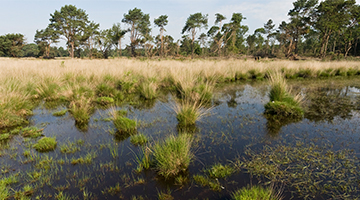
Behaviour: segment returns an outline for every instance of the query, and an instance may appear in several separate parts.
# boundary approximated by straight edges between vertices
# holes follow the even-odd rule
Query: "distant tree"
[[[99,49],[103,56],[103,58],[107,59],[108,58],[111,47],[114,45],[113,36],[111,33],[111,29],[105,29],[107,30],[102,30],[95,38],[95,43],[99,48]]]
[[[189,32],[191,35],[191,55],[192,59],[194,55],[194,50],[195,50],[194,46],[194,42],[196,37],[197,31],[204,27],[207,27],[208,22],[207,15],[203,15],[200,13],[197,13],[193,14],[188,17],[186,22],[185,25],[182,30],[182,34],[186,33],[184,32]]]
[[[85,26],[84,33],[82,36],[81,40],[80,38],[82,44],[84,44],[88,49],[88,54],[89,58],[92,58],[94,49],[95,48],[96,38],[99,34],[100,34],[99,29],[100,24],[93,22],[91,22]]]
[[[16,34],[7,34],[3,36],[0,36],[0,56],[11,57],[21,57],[23,52],[22,53],[22,49],[25,44],[25,42],[24,35],[18,33]]]
[[[119,47],[117,47],[118,51],[118,56],[122,56],[121,43],[122,38],[123,38],[127,31],[122,29],[121,30],[121,26],[120,23],[116,23],[115,25],[114,23],[110,31],[111,33],[112,39],[113,41],[114,42],[112,43]]]
[[[222,28],[225,35],[226,40],[225,44],[226,43],[227,50],[234,53],[238,53],[238,49],[239,50],[236,46],[236,41],[238,38],[239,32],[243,34],[239,34],[242,35],[244,35],[243,30],[247,30],[246,31],[249,29],[245,26],[241,25],[242,20],[247,18],[245,18],[243,17],[241,13],[233,13],[230,23],[224,24],[224,26]]]
[[[168,18],[167,20],[168,16],[166,15],[162,15],[160,16],[158,17],[160,18],[154,19],[154,21],[155,25],[160,28],[160,56],[164,56],[164,31],[166,31],[164,27],[168,24]]]
[[[80,40],[84,39],[84,35],[86,31],[86,27],[89,22],[88,16],[84,10],[79,9],[72,5],[65,5],[59,11],[55,10],[54,14],[50,14],[51,18],[50,19],[50,23],[49,27],[54,29],[59,32],[61,36],[63,36],[67,43],[68,48],[69,52],[71,58],[74,58],[74,52],[76,47],[80,44]]]
[[[38,57],[40,52],[38,45],[37,45],[33,43],[29,44],[26,44],[22,49],[23,53],[22,53],[24,57]]]
[[[221,33],[222,27],[222,21],[226,19],[227,18],[219,13],[216,13],[215,25],[211,27],[207,33],[207,36],[211,37],[213,39],[213,43],[211,46],[215,47],[214,53],[218,53],[219,56],[221,56],[221,51],[223,44],[223,39],[225,35]],[[218,26],[216,25],[219,24]]]
[[[266,42],[265,40],[266,45],[266,49],[265,50],[267,56],[269,53],[269,49],[268,51],[269,47],[270,39],[274,37],[275,35],[275,23],[274,25],[272,19],[269,19],[265,25],[264,23],[264,28],[266,36]],[[273,51],[270,53],[273,54]]]
[[[124,14],[124,19],[123,17],[122,22],[127,24],[131,26],[130,27],[128,31],[130,32],[130,44],[131,54],[132,56],[136,56],[135,51],[136,47],[138,46],[145,35],[144,34],[150,30],[149,25],[150,27],[149,14],[145,14],[140,10],[142,9],[134,8],[133,10],[129,10],[127,14]]]
[[[36,30],[34,41],[40,48],[41,49],[45,49],[45,50],[41,52],[44,53],[46,57],[50,58],[50,48],[51,44],[56,43],[57,43],[60,36],[59,37],[59,32],[49,27],[45,28],[47,29],[40,30]]]

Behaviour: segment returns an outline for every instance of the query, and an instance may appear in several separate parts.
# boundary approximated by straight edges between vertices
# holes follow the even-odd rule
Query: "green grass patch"
[[[58,116],[56,117],[64,116],[67,112],[69,110],[66,109],[52,113],[53,116]]]
[[[0,134],[0,141],[5,141],[9,139],[10,139],[10,134],[8,133],[3,133],[5,134]]]
[[[186,171],[188,167],[194,156],[191,150],[192,139],[190,135],[183,134],[176,137],[171,135],[164,140],[165,141],[156,142],[152,148],[155,164],[156,169],[160,175],[164,176],[165,178],[175,176],[179,173]]]
[[[140,84],[139,89],[141,96],[146,99],[149,100],[155,99],[157,97],[157,93],[158,85],[155,81],[145,81]]]
[[[112,122],[113,120],[113,123],[117,129],[119,133],[126,133],[131,134],[135,132],[137,123],[135,120],[132,120],[126,117],[125,116],[127,112],[122,110],[120,111],[114,111],[111,113],[113,117]]]
[[[219,163],[216,164],[212,166],[207,170],[206,170],[209,175],[209,177],[214,178],[224,178],[229,176],[235,171],[234,168],[229,165],[223,165]]]
[[[27,137],[36,138],[42,136],[43,136],[43,129],[40,129],[36,127],[26,127],[21,130],[21,134],[23,137]]]
[[[240,189],[232,193],[232,200],[278,200],[283,199],[278,196],[274,194],[276,193],[270,188],[265,188],[258,186],[250,186],[252,187],[248,187]]]
[[[140,133],[135,135],[134,135],[130,137],[130,142],[134,145],[143,145],[147,143],[149,139],[148,138],[146,135]]]
[[[40,139],[37,143],[33,145],[33,149],[34,148],[38,151],[42,152],[51,151],[55,149],[57,144],[56,139],[54,138],[44,137]]]
[[[98,97],[96,100],[97,103],[103,106],[110,105],[108,104],[113,104],[115,102],[113,98],[109,97]]]

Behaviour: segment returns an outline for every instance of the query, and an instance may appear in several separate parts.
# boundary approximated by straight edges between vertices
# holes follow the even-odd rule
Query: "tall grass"
[[[176,117],[180,126],[190,126],[195,125],[196,121],[199,121],[204,115],[208,113],[210,109],[203,108],[203,104],[199,101],[194,101],[187,98],[188,99],[180,100],[178,103],[177,101],[173,107],[173,109],[176,113]]]
[[[301,108],[301,104],[303,97],[300,95],[293,96],[291,93],[291,89],[288,86],[284,78],[282,73],[278,72],[273,72],[269,74],[269,81],[271,88],[269,94],[270,102],[265,105],[265,114],[275,115],[280,116],[288,116],[296,118],[302,117],[304,113],[303,109]]]
[[[209,92],[204,92],[202,97],[201,91],[212,91],[202,86],[208,82],[212,83],[236,79],[254,78],[261,79],[268,70],[283,72],[287,78],[310,78],[340,76],[349,76],[360,75],[360,68],[357,62],[352,61],[330,62],[309,61],[303,62],[282,61],[260,62],[235,60],[204,60],[188,61],[164,60],[160,61],[152,60],[145,62],[133,59],[89,60],[74,59],[65,61],[59,60],[46,60],[8,59],[0,58],[0,128],[18,125],[26,121],[26,116],[30,114],[33,106],[32,99],[38,99],[47,101],[62,100],[72,102],[84,96],[94,98],[95,92],[99,96],[108,96],[123,99],[123,93],[134,93],[140,84],[139,80],[150,80],[154,77],[162,81],[167,79],[167,83],[158,81],[159,84],[176,87],[179,92],[185,97],[193,97],[207,100],[211,96]],[[103,83],[110,87],[104,88],[99,86]],[[154,91],[155,86],[151,86],[149,91]]]
[[[155,162],[156,168],[159,174],[165,177],[171,177],[177,175],[178,173],[186,171],[188,167],[194,156],[191,151],[192,137],[187,134],[182,134],[177,136],[171,135],[164,140],[159,142],[155,143],[152,149]]]

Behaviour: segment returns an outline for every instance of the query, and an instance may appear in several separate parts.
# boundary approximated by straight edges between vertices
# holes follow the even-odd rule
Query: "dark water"
[[[306,109],[305,119],[298,121],[271,122],[263,114],[265,105],[269,100],[267,96],[270,87],[264,83],[242,83],[219,86],[216,90],[212,109],[197,124],[193,134],[196,139],[194,146],[195,158],[185,175],[189,181],[184,185],[180,186],[175,184],[174,180],[167,180],[157,175],[154,170],[147,170],[137,174],[134,170],[137,166],[135,159],[140,148],[131,144],[129,137],[119,137],[115,134],[115,128],[111,121],[105,121],[109,116],[110,109],[97,109],[93,115],[86,130],[81,130],[76,127],[74,120],[69,113],[61,117],[52,116],[53,112],[62,108],[48,110],[41,106],[34,110],[35,115],[30,118],[31,125],[44,128],[44,136],[55,137],[58,143],[56,150],[48,153],[39,153],[30,147],[37,139],[24,139],[20,136],[13,137],[7,144],[2,144],[0,161],[2,172],[1,179],[15,174],[19,181],[11,186],[15,191],[22,191],[23,187],[29,185],[35,188],[30,198],[51,199],[56,197],[61,191],[68,196],[80,199],[130,199],[134,196],[141,196],[147,199],[157,199],[159,192],[169,193],[176,199],[230,199],[231,193],[235,190],[248,185],[256,185],[261,180],[244,171],[238,172],[230,177],[223,180],[219,180],[223,189],[219,192],[198,185],[191,179],[194,174],[204,174],[204,170],[210,166],[217,163],[227,164],[239,157],[244,156],[244,148],[250,148],[254,150],[261,149],[263,145],[290,144],[301,142],[305,144],[312,143],[318,145],[331,144],[334,151],[345,149],[353,149],[357,156],[360,151],[360,119],[359,115],[360,103],[360,90],[357,84],[358,80],[343,81],[339,80],[328,81],[301,81],[291,82],[294,92],[299,92],[306,97],[303,104]],[[142,133],[150,137],[150,143],[171,134],[179,134],[175,112],[172,109],[174,103],[172,95],[169,94],[153,102],[147,102],[139,106],[125,106],[116,109],[128,109],[128,117],[137,120],[139,125],[137,132]],[[79,149],[74,153],[66,154],[59,152],[62,145],[76,141],[82,143],[75,146]],[[94,159],[89,163],[72,165],[70,161],[88,155]],[[296,199],[296,194],[290,194],[291,188],[283,187],[285,200],[292,196]],[[112,195],[104,191],[119,184],[120,190]],[[22,153],[27,150],[35,157],[31,163]],[[38,164],[43,160],[50,159],[48,170]],[[41,178],[31,178],[35,172],[41,173]],[[116,152],[114,157],[111,152]]]

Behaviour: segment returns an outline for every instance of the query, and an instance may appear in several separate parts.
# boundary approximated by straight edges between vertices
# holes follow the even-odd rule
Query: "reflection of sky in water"
[[[267,96],[270,87],[263,84],[230,84],[220,88],[215,94],[214,107],[197,123],[194,135],[197,141],[194,148],[196,157],[195,161],[190,165],[188,173],[192,175],[202,173],[204,168],[217,162],[226,163],[243,154],[244,148],[249,147],[256,149],[261,147],[264,143],[268,144],[287,143],[293,144],[300,141],[306,143],[314,143],[320,145],[325,143],[333,145],[334,150],[349,148],[359,151],[359,124],[360,120],[358,111],[352,110],[350,118],[344,119],[337,116],[331,121],[313,121],[306,119],[299,122],[286,124],[280,127],[279,132],[275,135],[269,135],[267,121],[263,115],[264,105],[269,100]],[[62,117],[55,117],[51,115],[54,110],[49,111],[39,108],[34,110],[35,115],[31,117],[31,124],[38,126],[42,123],[46,124],[44,131],[45,136],[55,136],[58,142],[58,148],[53,152],[49,152],[50,157],[66,159],[77,158],[90,152],[96,152],[97,157],[91,165],[76,165],[66,164],[61,167],[63,171],[58,174],[59,180],[55,180],[53,185],[65,184],[68,174],[78,173],[84,176],[96,177],[92,182],[98,182],[96,187],[86,185],[90,190],[101,199],[103,189],[109,186],[113,186],[118,182],[123,183],[122,174],[127,173],[134,177],[142,177],[148,182],[144,185],[137,185],[123,190],[121,194],[128,198],[137,193],[146,193],[151,199],[156,197],[158,191],[166,191],[168,187],[173,190],[172,194],[180,199],[186,199],[196,196],[203,198],[217,199],[228,196],[229,192],[235,189],[246,185],[251,182],[248,175],[240,173],[229,179],[238,183],[236,184],[223,183],[226,189],[220,193],[212,192],[206,189],[188,185],[181,189],[172,182],[156,176],[153,171],[134,176],[133,171],[136,166],[134,160],[139,148],[132,145],[127,137],[122,141],[117,141],[112,133],[115,129],[114,124],[103,120],[109,117],[110,109],[96,110],[92,116],[87,131],[81,131],[76,128],[72,116],[68,113]],[[171,134],[178,134],[176,117],[172,107],[174,103],[170,95],[166,97],[168,101],[156,101],[151,108],[134,108],[128,105],[122,109],[128,109],[128,117],[137,120],[139,125],[138,132],[149,136],[151,142]],[[65,143],[81,139],[85,141],[80,151],[69,155],[61,154],[59,148]],[[340,94],[340,96],[349,96],[355,101],[360,93],[360,89],[353,87],[328,89],[326,94]],[[32,164],[19,164],[13,159],[2,157],[0,162],[2,166],[6,165],[14,168],[16,172],[34,168]],[[24,159],[21,154],[24,147],[22,138],[18,136],[11,141],[11,146],[19,148],[18,158]],[[122,172],[110,172],[101,167],[104,163],[114,162]],[[115,161],[111,156],[109,145],[117,149],[119,156]],[[82,194],[77,188],[72,188],[68,191],[76,195]],[[52,188],[48,188],[43,191],[54,192]],[[305,93],[310,91],[304,89],[300,91]]]

